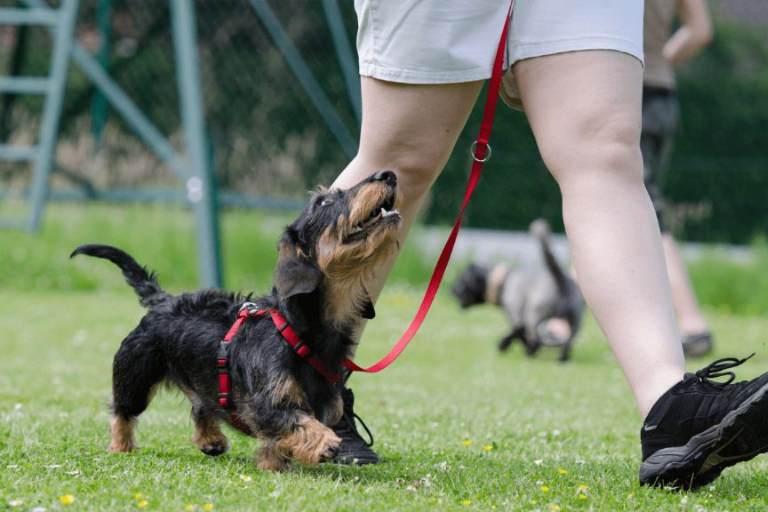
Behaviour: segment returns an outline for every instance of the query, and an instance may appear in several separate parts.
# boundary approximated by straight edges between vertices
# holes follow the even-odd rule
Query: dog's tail
[[[549,225],[546,220],[540,218],[533,221],[530,226],[530,232],[539,241],[546,266],[553,278],[559,291],[565,295],[569,287],[569,278],[563,270],[552,252],[550,244],[550,235],[551,233]]]
[[[151,307],[160,303],[170,297],[160,286],[154,272],[150,273],[146,268],[141,266],[129,255],[120,249],[108,245],[88,244],[77,247],[71,254],[70,258],[81,254],[109,260],[120,268],[127,282],[136,292],[140,299],[140,304],[146,307]]]

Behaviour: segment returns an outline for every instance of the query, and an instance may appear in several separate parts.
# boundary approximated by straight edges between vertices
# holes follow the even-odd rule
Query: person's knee
[[[380,141],[373,150],[368,152],[362,151],[360,156],[374,162],[386,162],[386,164],[380,163],[379,166],[383,166],[395,171],[398,177],[399,188],[404,196],[415,199],[421,198],[428,190],[444,166],[449,155],[450,144],[438,144],[433,141],[396,139],[387,141]]]
[[[642,158],[639,145],[640,133],[640,123],[636,116],[624,110],[611,108],[596,111],[580,120],[573,120],[540,141],[540,149],[545,163],[562,188],[583,183],[623,184],[635,187],[643,187],[643,173]]]

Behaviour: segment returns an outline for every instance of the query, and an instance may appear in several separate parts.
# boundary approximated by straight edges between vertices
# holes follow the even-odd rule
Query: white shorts
[[[360,74],[392,82],[419,84],[456,83],[490,78],[493,60],[510,0],[355,0],[358,23],[357,44]],[[613,50],[627,53],[643,61],[643,0],[517,0],[514,7],[507,48],[507,67],[522,59],[580,50]],[[508,96],[517,97],[512,76],[505,76],[504,89]]]

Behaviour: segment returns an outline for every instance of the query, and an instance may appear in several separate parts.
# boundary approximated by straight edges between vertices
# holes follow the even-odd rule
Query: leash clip
[[[471,143],[470,149],[470,153],[474,161],[479,163],[483,163],[488,161],[491,157],[492,153],[492,149],[489,143],[483,143],[486,151],[485,156],[481,158],[477,156],[477,150],[479,142],[476,140]]]

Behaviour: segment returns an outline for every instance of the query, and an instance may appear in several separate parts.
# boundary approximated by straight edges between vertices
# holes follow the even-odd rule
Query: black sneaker
[[[640,469],[640,483],[644,485],[667,486],[692,489],[705,485],[717,478],[724,469],[739,462],[748,460],[768,450],[768,372],[753,380],[732,384],[735,374],[726,370],[743,364],[750,356],[744,359],[728,358],[718,360],[694,374],[690,374],[660,397],[648,415],[641,431],[641,438],[643,462]],[[728,375],[728,381],[720,383],[710,379]]]
[[[701,357],[711,352],[713,348],[713,339],[711,333],[707,331],[694,334],[690,334],[683,337],[682,342],[683,351],[686,357]]]
[[[338,448],[335,457],[330,461],[338,464],[353,465],[376,464],[380,462],[378,455],[370,448],[373,444],[373,437],[370,431],[360,417],[353,412],[354,398],[352,390],[345,387],[342,391],[342,397],[344,405],[344,413],[342,419],[332,429],[341,439],[341,443]],[[356,420],[360,424],[367,434],[368,440],[363,439],[357,429]]]

